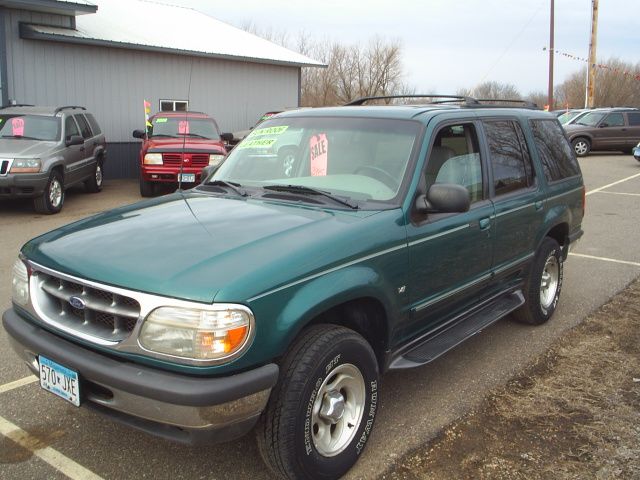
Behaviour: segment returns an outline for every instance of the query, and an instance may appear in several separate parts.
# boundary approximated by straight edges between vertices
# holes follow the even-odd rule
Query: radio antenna
[[[187,97],[187,104],[184,116],[184,126],[182,147],[182,151],[180,163],[180,169],[178,177],[178,191],[182,191],[182,184],[183,170],[185,159],[186,139],[187,133],[188,117],[188,113],[190,101],[190,93],[192,80],[193,66],[193,57],[191,57]],[[178,132],[180,131],[179,124],[178,126]]]

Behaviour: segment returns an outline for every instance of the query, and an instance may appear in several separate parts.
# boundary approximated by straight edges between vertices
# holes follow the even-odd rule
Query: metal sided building
[[[108,157],[104,172],[108,178],[135,178],[138,172],[137,157],[141,144],[131,136],[132,130],[145,128],[143,100],[151,101],[151,111],[188,109],[207,113],[215,118],[222,131],[243,130],[254,124],[264,112],[299,106],[301,68],[307,66],[324,66],[321,63],[277,45],[192,9],[143,0],[100,0],[93,2],[82,0],[0,0],[0,92],[3,106],[13,102],[48,106],[83,105],[95,115],[108,140]]]

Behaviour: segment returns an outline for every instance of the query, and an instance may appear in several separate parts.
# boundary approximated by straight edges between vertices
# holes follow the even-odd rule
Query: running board
[[[406,369],[420,366],[429,363],[474,335],[486,328],[524,304],[524,296],[519,289],[518,291],[501,295],[486,305],[468,315],[463,316],[459,320],[443,329],[427,335],[419,344],[392,360],[389,366],[389,370]]]

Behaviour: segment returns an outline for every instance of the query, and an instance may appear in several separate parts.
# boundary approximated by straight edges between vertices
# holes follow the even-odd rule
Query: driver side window
[[[427,190],[435,183],[445,183],[463,185],[469,192],[471,204],[484,199],[482,168],[476,131],[472,123],[446,126],[438,131],[427,164],[425,175]]]
[[[81,136],[81,135],[77,126],[75,122],[72,117],[66,117],[65,122],[65,140],[69,140],[71,136]]]

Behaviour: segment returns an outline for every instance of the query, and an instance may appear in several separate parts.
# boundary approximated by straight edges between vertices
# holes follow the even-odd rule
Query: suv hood
[[[214,301],[245,302],[251,297],[305,275],[334,261],[361,252],[366,243],[381,242],[381,238],[371,238],[370,229],[358,228],[372,212],[328,211],[296,205],[230,197],[219,197],[189,192],[183,192],[117,209],[65,226],[30,241],[23,248],[23,253],[31,260],[49,268],[82,278],[144,292],[208,303]]]
[[[22,139],[0,139],[0,157],[19,158],[39,158],[43,156],[51,154],[53,149],[57,146],[58,143],[54,141],[32,140]]]

